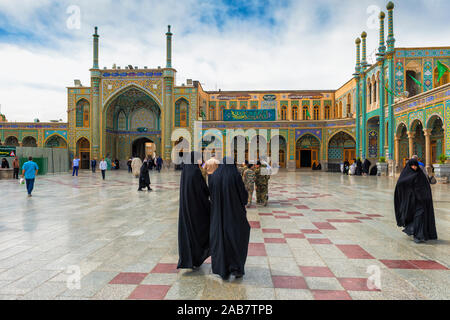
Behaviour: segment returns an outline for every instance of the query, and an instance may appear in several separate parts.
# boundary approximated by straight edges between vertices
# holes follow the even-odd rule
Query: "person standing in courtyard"
[[[220,163],[216,158],[214,153],[213,152],[211,158],[207,161],[205,163],[204,168],[206,169],[208,176],[208,183],[209,185],[209,180],[212,175],[217,169]]]
[[[437,240],[437,236],[431,187],[428,179],[420,168],[417,160],[412,159],[408,162],[399,179],[396,186],[394,202],[397,225],[404,228],[403,232],[410,236],[414,236],[415,243],[421,243],[430,240]]]
[[[141,189],[146,188],[149,190],[147,191],[152,191],[151,186],[150,188],[151,181],[150,183],[149,166],[149,159],[146,158],[143,163],[140,170],[139,182],[139,186],[138,191],[144,191]]]
[[[17,158],[17,155],[13,161],[13,167],[14,171],[13,174],[13,178],[17,180],[18,178],[19,180],[19,175],[20,165],[18,157]]]
[[[258,160],[255,172],[255,182],[256,192],[257,204],[260,204],[264,206],[267,206],[268,202],[268,186],[270,177],[267,165],[263,164],[259,161]]]
[[[107,163],[103,157],[99,165],[99,169],[101,170],[102,178],[104,180],[105,180],[105,176],[106,172],[108,166]]]
[[[248,201],[248,194],[242,179],[237,169],[233,158],[225,157],[223,162],[209,179],[209,187],[211,199],[211,215],[210,242],[212,266],[212,272],[219,275],[226,281],[232,274],[237,278],[241,278],[245,273],[244,267],[247,257],[250,234],[250,226],[247,219],[245,207]]]
[[[96,171],[97,161],[95,158],[91,160],[91,167],[92,173],[95,173]]]
[[[9,164],[6,158],[4,158],[2,159],[1,168],[4,169],[9,169]]]
[[[157,170],[160,174],[161,169],[163,165],[163,160],[160,155],[159,157],[158,155],[156,162],[157,166]]]
[[[32,197],[32,192],[34,188],[35,180],[37,174],[39,169],[38,165],[34,162],[32,157],[30,156],[28,160],[30,160],[22,165],[22,177],[26,180],[26,184],[28,195],[28,197]]]
[[[371,162],[367,159],[365,159],[363,164],[362,167],[362,171],[364,176],[368,176],[370,172],[370,170]]]
[[[362,175],[362,163],[360,158],[358,158],[356,162],[356,166],[355,175],[360,176]]]
[[[78,156],[75,156],[72,163],[73,172],[72,176],[75,176],[75,173],[77,177],[78,176],[79,166],[80,160]]]
[[[128,172],[128,173],[132,173],[132,160],[130,157],[127,162]]]
[[[243,176],[242,174],[244,184],[248,194],[248,201],[247,208],[251,207],[255,183],[255,179],[256,179],[254,170],[254,165],[249,163],[246,167],[246,168],[243,172]]]
[[[200,152],[191,152],[191,162],[188,164],[184,164],[180,182],[179,220],[178,225],[178,242],[179,254],[178,269],[195,269],[201,266],[210,255],[209,245],[210,229],[210,220],[211,204],[209,200],[209,190],[205,180],[202,175],[200,167],[202,161]]]

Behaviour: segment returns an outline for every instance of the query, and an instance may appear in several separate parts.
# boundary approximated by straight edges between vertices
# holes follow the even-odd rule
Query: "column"
[[[395,142],[395,167],[398,168],[400,167],[400,136],[399,138],[396,134],[394,138]]]
[[[388,131],[388,142],[389,148],[388,157],[391,161],[393,159],[394,135],[395,128],[393,127],[395,126],[394,113],[393,106],[394,102],[394,98],[393,96],[389,94],[388,97],[388,116],[389,122]],[[389,57],[388,64],[388,84],[389,88],[394,88],[395,83],[394,76],[394,63],[392,55]]]
[[[431,172],[431,160],[432,162],[431,155],[431,133],[432,129],[424,129],[425,143],[425,162],[426,168],[428,172]]]
[[[366,158],[367,145],[366,144],[366,135],[367,137],[366,130],[366,124],[367,118],[366,120],[367,100],[367,86],[366,75],[363,75],[362,90],[362,107],[361,105],[362,113],[362,130],[361,135],[362,135],[361,139],[362,143],[362,152],[361,154],[362,160]]]
[[[360,97],[360,64],[361,66],[360,51],[361,40],[362,39],[358,38],[355,40],[356,48],[356,61],[355,72],[354,76],[356,80],[356,117],[355,121],[356,125],[356,158],[360,157],[360,108],[361,104]]]
[[[92,117],[91,128],[91,158],[100,158],[100,132],[99,128],[100,108],[100,95],[99,97],[100,88],[101,74],[99,68],[99,40],[98,29],[99,28],[95,27],[95,32],[93,36],[93,66],[91,70],[91,86],[92,104],[91,113]]]
[[[387,46],[388,44],[387,52],[390,53],[394,51],[395,40],[394,36],[393,17],[393,12],[394,6],[393,2],[389,2],[386,7],[388,11],[388,31]]]
[[[411,159],[414,154],[414,144],[415,132],[408,132],[409,146],[409,158]]]

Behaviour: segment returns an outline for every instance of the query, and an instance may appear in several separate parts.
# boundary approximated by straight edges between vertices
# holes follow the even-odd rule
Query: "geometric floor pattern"
[[[248,219],[252,227],[245,276],[241,279],[222,280],[211,272],[210,259],[196,271],[176,270],[178,256],[177,237],[179,186],[180,172],[166,171],[151,174],[153,192],[137,192],[137,181],[124,171],[108,172],[106,181],[102,181],[99,173],[82,172],[75,178],[68,174],[38,177],[32,199],[27,198],[24,186],[12,181],[0,181],[1,198],[0,219],[0,299],[135,299],[270,300],[274,299],[307,300],[450,299],[450,214],[449,185],[432,185],[439,240],[417,245],[396,226],[393,208],[394,179],[385,177],[351,177],[321,172],[281,172],[270,179],[269,206],[254,206],[247,211]]]

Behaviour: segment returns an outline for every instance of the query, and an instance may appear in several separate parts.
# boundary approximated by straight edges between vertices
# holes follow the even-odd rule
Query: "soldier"
[[[267,206],[268,202],[268,184],[270,177],[266,164],[262,164],[259,160],[257,164],[257,168],[255,171],[255,180],[256,190],[257,202],[258,204],[262,204],[263,206]]]
[[[249,163],[247,159],[239,168],[238,166],[238,171],[241,176],[243,176],[244,171],[248,168]]]
[[[244,167],[243,176],[242,174],[244,184],[246,189],[248,193],[248,201],[247,208],[251,206],[252,202],[252,200],[255,184],[255,180],[256,178],[254,170],[254,165],[252,164],[248,164],[248,165]]]

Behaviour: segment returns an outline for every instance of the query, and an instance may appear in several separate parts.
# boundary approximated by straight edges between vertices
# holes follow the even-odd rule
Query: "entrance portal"
[[[304,168],[312,168],[314,162],[317,166],[319,163],[319,157],[320,141],[314,136],[310,134],[306,134],[297,141],[296,146],[296,165],[297,169]]]
[[[144,160],[146,156],[153,156],[156,150],[156,146],[153,141],[147,138],[141,138],[134,141],[132,147],[132,151],[133,157],[137,157],[141,159],[142,160]]]

